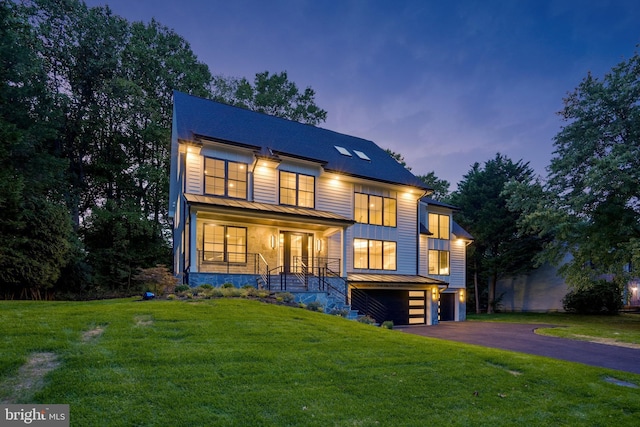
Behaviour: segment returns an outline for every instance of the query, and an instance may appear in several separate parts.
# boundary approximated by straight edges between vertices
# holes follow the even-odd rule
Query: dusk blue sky
[[[372,140],[380,146],[402,154],[414,173],[420,175],[432,171],[455,187],[474,162],[484,163],[500,152],[515,160],[528,161],[537,173],[544,176],[553,152],[553,138],[563,124],[556,112],[562,108],[562,99],[590,72],[600,78],[616,64],[632,56],[640,42],[640,2],[636,0],[514,0],[508,1],[352,0],[89,0],[88,6],[109,5],[113,12],[132,21],[149,21],[152,17],[187,39],[199,60],[207,64],[214,75],[246,77],[251,81],[258,71],[287,72],[290,79],[302,89],[310,85],[316,92],[316,104],[328,111],[328,119],[321,127]]]

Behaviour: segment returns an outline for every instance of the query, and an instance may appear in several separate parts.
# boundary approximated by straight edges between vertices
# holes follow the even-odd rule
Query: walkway
[[[640,349],[635,349],[540,335],[534,333],[535,329],[542,327],[553,327],[553,325],[529,324],[511,324],[507,323],[467,321],[463,322],[443,322],[435,326],[401,326],[393,328],[404,332],[423,336],[443,339],[543,356],[600,367],[640,374]]]

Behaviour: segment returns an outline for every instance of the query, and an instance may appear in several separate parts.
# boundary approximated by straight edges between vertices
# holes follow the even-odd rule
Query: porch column
[[[188,257],[187,257],[189,264],[189,272],[198,272],[198,264],[197,241],[197,215],[195,211],[191,211],[190,216]]]
[[[435,287],[430,290],[429,294],[430,314],[430,325],[437,325],[439,322],[438,318],[439,312],[439,301],[440,297],[439,292],[437,287]]]
[[[340,237],[342,249],[341,266],[341,273],[342,277],[347,277],[347,246],[345,240],[345,230],[347,230],[343,227],[340,232]]]
[[[459,301],[458,306],[457,320],[460,321],[465,321],[466,319],[466,289],[460,289],[457,293],[457,297]]]

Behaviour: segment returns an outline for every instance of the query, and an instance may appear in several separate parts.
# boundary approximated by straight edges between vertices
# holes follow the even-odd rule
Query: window
[[[243,199],[247,199],[247,164],[219,159],[209,158],[205,158],[205,169],[204,173],[205,179],[205,193],[211,195],[220,196]]]
[[[236,227],[219,225],[204,223],[203,261],[216,262],[246,263],[247,255],[247,229],[242,227]]]
[[[280,171],[280,204],[304,207],[314,208],[315,196],[315,177],[301,174],[283,171]]]
[[[433,250],[429,250],[429,263],[428,267],[430,275],[449,275],[449,251]]]
[[[360,223],[396,227],[397,205],[396,199],[359,193],[355,193],[354,214],[356,221]]]
[[[429,213],[429,231],[433,234],[431,237],[438,239],[450,240],[450,219],[448,215],[444,215]]]
[[[392,270],[396,270],[396,242],[362,239],[354,239],[354,268],[365,269]]]

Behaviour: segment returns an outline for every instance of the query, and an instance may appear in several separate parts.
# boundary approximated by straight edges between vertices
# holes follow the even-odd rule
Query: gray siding
[[[316,188],[316,209],[336,213],[348,218],[353,218],[353,206],[354,194],[353,184],[344,180],[344,178],[339,180],[329,175],[323,175],[317,179]]]
[[[204,160],[202,156],[192,153],[186,153],[186,173],[185,192],[193,194],[203,194],[204,189],[203,188]]]
[[[263,203],[277,204],[277,181],[278,170],[270,167],[264,167],[258,165],[253,174],[253,201]]]
[[[449,288],[463,288],[467,285],[465,283],[466,269],[465,261],[466,253],[466,247],[464,242],[453,240],[450,245],[450,269]]]

